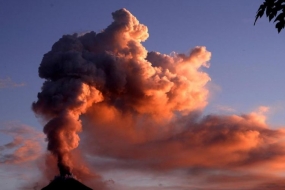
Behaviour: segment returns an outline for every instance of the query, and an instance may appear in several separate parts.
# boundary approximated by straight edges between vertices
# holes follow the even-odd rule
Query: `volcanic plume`
[[[83,130],[79,116],[87,111],[93,104],[109,105],[115,108],[141,114],[149,114],[155,117],[171,117],[176,110],[185,113],[204,107],[206,103],[207,91],[204,86],[209,79],[208,74],[196,70],[209,60],[211,54],[203,47],[197,47],[189,55],[175,54],[172,58],[152,51],[147,58],[148,53],[141,43],[148,38],[147,27],[139,23],[137,19],[126,9],[122,9],[113,13],[114,22],[101,33],[90,32],[83,35],[65,35],[53,45],[51,51],[45,54],[39,68],[39,77],[46,79],[38,96],[38,100],[32,106],[33,110],[48,121],[44,127],[44,132],[47,136],[48,148],[58,159],[58,164],[66,169],[68,174],[73,166],[69,153],[78,146],[79,142],[78,132]]]
[[[187,54],[174,53],[167,55],[156,52],[148,52],[141,43],[149,37],[147,26],[141,24],[127,9],[121,9],[112,13],[114,22],[101,32],[97,33],[92,31],[82,34],[65,35],[54,44],[49,52],[45,54],[39,68],[39,76],[45,79],[37,101],[33,103],[32,107],[35,113],[43,117],[47,122],[44,127],[44,132],[47,137],[49,151],[56,157],[61,175],[69,174],[76,169],[72,154],[79,144],[79,132],[83,131],[84,138],[80,149],[91,156],[99,156],[105,158],[114,158],[122,162],[109,163],[116,167],[149,168],[156,171],[186,168],[214,168],[223,169],[248,167],[262,162],[265,167],[280,168],[272,162],[285,160],[285,152],[280,150],[284,145],[281,140],[284,130],[273,130],[268,127],[263,112],[254,112],[249,114],[225,116],[217,115],[199,116],[206,104],[209,92],[205,85],[211,80],[208,74],[203,71],[203,67],[208,67],[211,54],[205,47],[195,47]],[[264,151],[270,153],[264,156]]]

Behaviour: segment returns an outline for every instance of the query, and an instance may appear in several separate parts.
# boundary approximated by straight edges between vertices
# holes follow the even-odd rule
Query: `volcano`
[[[44,190],[92,190],[92,189],[86,186],[72,177],[70,176],[64,176],[66,177],[60,176],[56,176],[50,183],[50,184],[43,188],[41,189]]]

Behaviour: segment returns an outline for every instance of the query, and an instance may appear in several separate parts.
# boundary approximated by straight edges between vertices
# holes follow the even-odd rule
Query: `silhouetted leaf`
[[[265,0],[259,7],[255,17],[254,26],[256,23],[256,21],[264,15],[264,11],[266,13],[266,17],[268,17],[269,21],[270,23],[272,19],[275,18],[274,22],[276,22],[276,24],[275,26],[278,31],[279,34],[281,30],[284,29],[285,25],[285,0]]]
[[[263,15],[266,7],[265,4],[264,4],[260,5],[260,6],[257,12],[256,18],[254,24],[254,26],[258,18],[261,18]]]
[[[275,9],[277,13],[279,11],[282,10],[284,5],[283,6],[281,1],[277,1],[275,4]]]
[[[280,32],[284,27],[285,22],[278,22],[275,27],[277,28],[278,32],[279,34]]]
[[[276,18],[277,12],[278,12],[276,8],[272,9],[272,10],[269,16],[269,23],[275,16]]]
[[[271,14],[270,14],[269,17],[269,22],[277,15]]]
[[[275,0],[266,0],[264,3],[266,7],[266,16],[269,17],[273,10],[275,5]]]
[[[279,21],[284,21],[285,15],[284,13],[280,13],[276,18],[274,21],[274,22]]]

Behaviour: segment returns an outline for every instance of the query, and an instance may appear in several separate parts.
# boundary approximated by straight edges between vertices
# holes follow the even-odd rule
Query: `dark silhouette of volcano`
[[[50,184],[43,188],[41,189],[44,190],[92,190],[92,189],[86,186],[72,177],[68,176],[69,177],[57,176],[55,179],[50,182]]]

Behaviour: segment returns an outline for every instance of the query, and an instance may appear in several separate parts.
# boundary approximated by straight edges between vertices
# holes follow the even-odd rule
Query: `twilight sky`
[[[37,188],[48,183],[49,179],[43,180],[43,173],[46,145],[42,131],[45,121],[35,115],[31,108],[32,103],[37,100],[37,94],[40,90],[44,80],[39,78],[38,69],[44,54],[50,51],[53,44],[65,34],[83,34],[93,31],[99,34],[113,22],[112,13],[122,8],[126,8],[142,24],[148,27],[149,38],[142,44],[148,52],[154,51],[173,56],[183,53],[188,57],[190,51],[197,46],[205,46],[207,51],[211,52],[210,68],[203,67],[188,74],[177,72],[176,74],[185,77],[195,86],[202,95],[206,88],[209,94],[205,98],[206,106],[202,101],[194,99],[194,104],[185,108],[189,117],[174,118],[166,113],[162,115],[159,109],[150,113],[165,120],[169,120],[168,124],[148,118],[146,123],[152,126],[156,121],[161,130],[168,130],[166,139],[163,132],[158,136],[150,129],[152,136],[140,139],[144,132],[111,129],[115,120],[126,119],[116,115],[118,110],[110,110],[108,106],[91,107],[89,112],[82,117],[83,123],[82,143],[79,147],[84,161],[95,174],[101,176],[100,182],[112,190],[129,189],[230,189],[234,187],[238,189],[268,189],[272,185],[276,189],[284,187],[284,164],[280,164],[285,160],[283,137],[285,120],[285,93],[283,81],[285,81],[283,58],[284,44],[284,32],[278,34],[273,24],[262,18],[253,26],[255,14],[262,0],[218,1],[207,0],[193,1],[115,1],[31,1],[0,1],[0,54],[1,60],[0,83],[0,183],[4,190]],[[165,112],[179,112],[179,108],[166,104]],[[156,66],[162,66],[155,55],[147,60]],[[191,120],[197,107],[199,110],[200,122]],[[148,108],[133,106],[141,113],[150,114]],[[109,139],[123,143],[114,147],[108,146]],[[108,123],[108,117],[101,120],[95,118],[104,118],[106,114],[114,114],[112,122]],[[179,130],[173,133],[171,122],[177,123]],[[200,77],[199,72],[205,73],[212,79],[208,82],[204,75]],[[170,154],[178,155],[173,160],[165,160]],[[199,80],[204,81],[206,85],[201,88]],[[97,144],[99,146],[92,149],[87,146]],[[126,120],[134,121],[127,115]],[[207,132],[210,124],[212,132]],[[101,114],[93,114],[98,110]],[[196,126],[195,130],[188,126]],[[140,146],[132,146],[139,142]],[[220,156],[222,164],[217,160]],[[137,127],[136,123],[129,126]],[[84,133],[84,127],[89,131]],[[222,138],[222,142],[215,139]],[[158,164],[152,161],[157,159]],[[204,49],[199,49],[204,54]],[[191,76],[195,76],[192,81]]]

